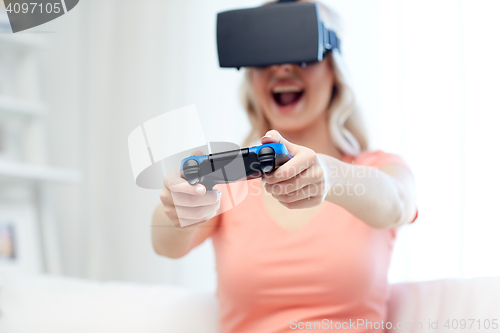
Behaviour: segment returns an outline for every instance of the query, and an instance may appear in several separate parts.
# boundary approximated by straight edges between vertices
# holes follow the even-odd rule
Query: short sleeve
[[[398,155],[390,153],[385,152],[381,150],[376,150],[378,151],[373,151],[365,152],[355,158],[353,161],[354,164],[369,166],[375,167],[379,168],[385,165],[395,164],[399,164],[404,166],[410,170],[411,170],[409,166],[403,158]]]

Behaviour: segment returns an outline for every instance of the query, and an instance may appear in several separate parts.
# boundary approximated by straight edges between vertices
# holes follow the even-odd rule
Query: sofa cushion
[[[0,332],[5,333],[58,333],[109,332],[132,333],[143,332],[154,333],[177,332],[181,333],[198,332],[218,333],[218,307],[215,297],[211,294],[191,291],[177,287],[140,285],[116,282],[96,282],[74,278],[37,275],[2,275],[0,297]]]

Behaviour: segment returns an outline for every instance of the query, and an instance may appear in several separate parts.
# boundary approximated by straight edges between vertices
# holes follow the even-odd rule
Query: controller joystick
[[[194,185],[200,181],[199,167],[199,163],[195,160],[194,159],[190,159],[185,162],[183,168],[183,173],[185,177],[189,184]]]
[[[258,154],[258,160],[260,164],[260,170],[264,173],[268,173],[274,170],[275,152],[273,148],[271,147],[265,147],[261,148]]]

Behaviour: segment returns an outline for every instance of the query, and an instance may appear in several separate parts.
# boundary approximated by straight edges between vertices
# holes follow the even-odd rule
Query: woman
[[[381,332],[385,320],[388,289],[387,275],[397,227],[412,222],[416,215],[413,177],[407,165],[400,157],[380,151],[367,151],[367,138],[351,91],[342,72],[339,55],[334,51],[322,61],[304,67],[292,64],[247,69],[244,84],[244,101],[253,129],[245,144],[283,143],[294,157],[273,173],[249,182],[249,195],[236,207],[216,216],[224,196],[217,190],[208,191],[200,184],[193,186],[180,179],[165,178],[165,187],[160,196],[162,202],[154,213],[153,224],[171,228],[152,228],[153,246],[158,254],[173,258],[180,258],[208,238],[212,238],[216,253],[221,322],[221,332],[280,332],[292,329],[341,329],[359,332]],[[323,21],[338,32],[334,15],[322,7]],[[181,219],[198,224],[178,229]]]

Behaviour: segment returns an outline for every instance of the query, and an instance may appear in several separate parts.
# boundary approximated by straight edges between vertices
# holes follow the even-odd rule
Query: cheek
[[[330,73],[326,72],[319,72],[317,73],[313,73],[317,75],[311,75],[309,78],[309,89],[311,98],[311,102],[317,104],[321,104],[323,107],[325,103],[329,103],[331,96],[334,82],[333,77]]]
[[[267,81],[267,76],[263,73],[259,71],[255,70],[253,70],[250,76],[250,80],[252,88],[256,94],[262,94],[262,93],[265,89]]]

